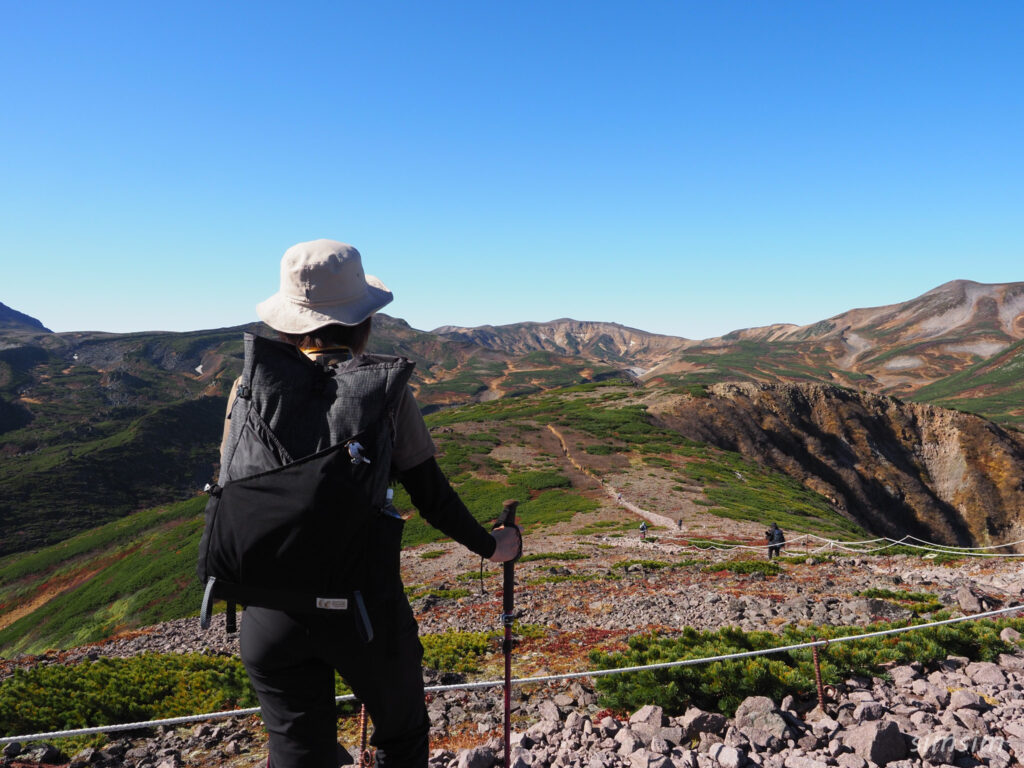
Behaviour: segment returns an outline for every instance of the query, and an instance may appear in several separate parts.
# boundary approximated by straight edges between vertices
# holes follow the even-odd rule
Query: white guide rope
[[[596,670],[556,675],[513,679],[512,683],[518,685],[542,683],[586,677],[598,677],[610,675],[695,665],[785,652],[896,634],[933,627],[986,618],[1017,612],[1024,612],[1024,604],[960,617],[916,625],[836,638],[716,656],[604,670]],[[149,721],[14,736],[0,737],[0,744],[52,739],[193,723],[201,721],[253,715],[261,711],[257,708],[226,711]],[[499,687],[504,686],[504,679],[470,683],[425,687],[426,693]],[[356,701],[355,695],[336,697],[336,702]]]
[[[844,541],[825,538],[812,534],[802,534],[783,543],[783,546],[789,546],[804,539],[813,539],[823,542],[823,546],[811,551],[818,552],[828,549],[837,549],[853,553],[869,554],[900,546],[941,554],[969,557],[1024,558],[1024,553],[997,553],[986,551],[1024,544],[1024,540],[995,545],[975,547],[963,547],[934,543],[909,535],[899,539],[886,537],[860,541]],[[710,540],[686,539],[688,543],[680,548],[687,551],[725,551],[744,550],[763,551],[769,544],[750,545]],[[865,547],[865,545],[888,541],[883,546]]]

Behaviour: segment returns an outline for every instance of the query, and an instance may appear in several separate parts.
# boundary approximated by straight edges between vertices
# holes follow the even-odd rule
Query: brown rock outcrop
[[[664,424],[688,438],[738,452],[749,459],[796,477],[870,530],[898,538],[908,534],[952,544],[985,545],[1024,538],[1024,441],[1021,436],[974,415],[821,384],[778,384],[728,383],[709,386],[707,398],[683,398],[650,410]]]

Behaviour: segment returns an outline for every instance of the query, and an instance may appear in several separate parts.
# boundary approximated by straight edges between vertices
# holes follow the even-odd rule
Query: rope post
[[[812,655],[819,708],[824,714],[825,708],[825,693],[821,673],[819,653],[818,645],[812,645]],[[815,635],[812,639],[816,644],[817,638]]]
[[[511,761],[510,757],[511,743],[511,723],[512,652],[513,648],[512,635],[512,625],[517,615],[514,610],[514,562],[522,555],[522,535],[519,531],[519,551],[513,559],[503,563],[503,600],[501,617],[504,633],[502,647],[504,658],[504,711],[503,724],[504,768],[509,768]],[[502,511],[493,528],[509,527],[518,529],[515,518],[518,501],[511,499],[503,502]]]
[[[359,723],[361,733],[360,750],[359,757],[358,768],[371,768],[374,763],[374,752],[367,747],[367,716],[365,704],[361,704]]]

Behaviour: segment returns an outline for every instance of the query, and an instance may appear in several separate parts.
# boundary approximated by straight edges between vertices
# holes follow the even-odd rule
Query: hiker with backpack
[[[404,592],[399,570],[402,520],[391,504],[390,482],[400,482],[425,520],[468,549],[495,562],[510,561],[521,552],[521,537],[515,525],[488,532],[473,518],[436,463],[436,449],[408,384],[413,364],[403,358],[366,354],[372,315],[392,300],[392,293],[378,279],[363,272],[360,253],[352,246],[329,239],[293,245],[282,258],[280,290],[257,307],[258,316],[281,337],[279,341],[246,335],[246,362],[230,396],[221,455],[221,477],[212,492],[198,570],[212,598],[233,599],[246,606],[240,637],[241,656],[259,700],[268,734],[270,768],[333,767],[339,765],[334,677],[338,671],[371,716],[377,763],[384,768],[427,766],[429,722],[424,697],[418,626]],[[233,559],[240,563],[231,577],[221,563]]]
[[[765,531],[765,537],[768,543],[768,559],[779,556],[782,548],[785,543],[785,539],[784,534],[777,524],[773,522],[770,528]]]

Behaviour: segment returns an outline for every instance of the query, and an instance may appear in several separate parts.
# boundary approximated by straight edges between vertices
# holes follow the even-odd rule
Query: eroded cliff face
[[[817,384],[724,383],[710,386],[707,397],[683,397],[651,406],[651,413],[662,423],[689,438],[739,452],[747,458],[791,475],[830,499],[836,507],[872,531],[898,538],[908,534],[950,544],[988,545],[1024,538],[1024,438],[979,417],[928,405],[905,403],[897,399]]]

